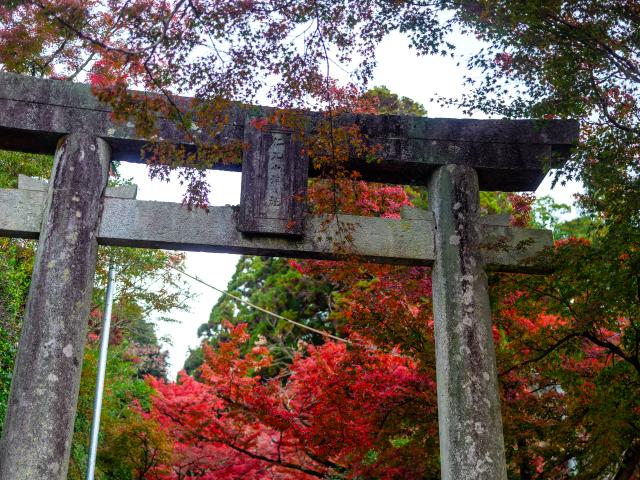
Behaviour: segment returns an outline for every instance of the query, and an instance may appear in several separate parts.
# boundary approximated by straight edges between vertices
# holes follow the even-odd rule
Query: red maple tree
[[[369,477],[384,478],[415,478],[423,475],[429,456],[425,457],[422,442],[414,442],[416,451],[402,449],[402,455],[398,455],[397,445],[409,443],[414,436],[435,438],[434,422],[425,423],[424,419],[435,418],[434,383],[430,375],[420,370],[416,362],[396,351],[382,352],[363,339],[358,339],[357,345],[332,341],[320,346],[303,346],[291,365],[276,377],[265,379],[260,376],[261,369],[271,366],[272,359],[266,346],[256,346],[243,356],[242,350],[249,337],[244,324],[234,326],[227,324],[231,338],[216,349],[208,347],[198,380],[183,373],[177,383],[167,383],[154,379],[150,380],[157,393],[150,416],[159,422],[174,442],[174,457],[172,465],[158,467],[158,471],[166,472],[162,478],[183,478],[180,472],[202,471],[205,476],[197,478],[324,478],[330,474],[341,474],[349,478]],[[419,425],[429,429],[429,433],[415,431]],[[414,463],[421,456],[425,461]]]

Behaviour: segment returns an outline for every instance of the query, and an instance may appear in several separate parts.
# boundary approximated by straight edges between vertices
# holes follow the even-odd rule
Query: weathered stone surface
[[[440,455],[443,480],[506,480],[506,466],[493,339],[489,296],[483,258],[480,254],[483,230],[487,231],[489,225],[481,225],[478,218],[479,198],[478,180],[474,170],[465,166],[448,165],[438,169],[433,175],[429,188],[430,207],[433,212],[436,225],[435,246],[436,259],[432,275],[437,381],[438,411],[440,438]]]
[[[292,131],[275,126],[256,127],[251,119],[247,119],[245,127],[245,146],[242,170],[241,199],[237,229],[246,234],[274,234],[292,236],[301,236],[304,231],[304,214],[308,177],[308,158],[303,152],[303,147]]]
[[[306,219],[303,239],[293,239],[243,235],[236,228],[238,207],[211,207],[208,213],[202,210],[189,211],[178,203],[140,201],[105,197],[101,225],[98,232],[99,244],[197,251],[202,251],[326,259],[342,258],[346,252],[357,254],[370,261],[410,265],[430,265],[434,259],[433,239],[434,231],[431,211],[404,208],[402,220],[342,215],[338,216],[343,229],[337,229],[336,222],[322,216],[310,216]],[[490,217],[483,217],[481,251],[486,265],[504,271],[537,272],[545,271],[545,264],[535,264],[535,257],[552,244],[551,232],[546,230],[514,228],[498,224]],[[42,217],[44,192],[12,189],[0,189],[0,236],[38,238]],[[353,236],[353,242],[346,245],[348,252],[344,251],[345,230]]]
[[[473,166],[477,170],[482,189],[511,191],[534,190],[542,179],[545,162],[559,164],[568,158],[569,150],[577,139],[578,125],[573,121],[431,119],[419,117],[345,115],[335,118],[335,126],[357,124],[372,144],[381,146],[383,162],[371,163],[362,158],[353,158],[352,166],[361,172],[365,180],[404,184],[425,184],[428,174],[440,165],[451,163]],[[51,153],[59,137],[71,131],[90,128],[92,133],[106,139],[112,147],[114,160],[140,161],[140,149],[146,142],[137,136],[132,124],[116,124],[110,119],[108,107],[94,98],[88,85],[40,79],[0,72],[0,148]],[[246,117],[267,116],[271,110],[264,107],[233,107],[229,114],[229,123],[222,133],[214,139],[201,138],[202,141],[225,142],[243,140]],[[169,120],[158,119],[160,137],[179,143],[185,143],[186,139]],[[304,112],[310,132],[325,118],[316,112]],[[240,170],[238,165],[220,164],[219,168]],[[190,99],[179,99],[180,105],[190,105]]]
[[[36,239],[39,237],[47,195],[46,191],[36,191],[12,189],[0,189],[0,236],[5,237]]]
[[[433,222],[433,213],[429,210],[418,208],[412,207],[406,206],[401,207],[400,215],[403,220],[421,220]]]
[[[320,259],[338,259],[350,254],[356,254],[367,260],[397,264],[429,264],[433,258],[433,235],[431,223],[421,221],[407,222],[390,219],[340,215],[338,219],[322,216],[311,216],[306,219],[303,238],[291,238],[276,236],[244,235],[236,229],[238,207],[211,207],[208,213],[202,210],[188,211],[179,204],[171,203],[106,199],[99,239],[101,244],[172,249]],[[348,233],[354,238],[351,243],[344,241]]]
[[[101,201],[108,177],[109,147],[105,142],[87,134],[71,134],[62,141],[58,149],[48,192],[14,190],[40,200],[40,222],[31,206],[26,203],[9,205],[16,215],[27,215],[26,223],[41,225],[40,237],[21,336],[0,449],[0,478],[4,480],[66,479],[91,297],[97,250],[96,234],[100,217]],[[3,206],[7,199],[4,191],[0,196]]]
[[[48,181],[21,174],[18,175],[18,189],[47,192],[48,190]],[[116,198],[135,199],[137,195],[137,185],[121,185],[123,186],[107,187],[104,196],[111,198]]]

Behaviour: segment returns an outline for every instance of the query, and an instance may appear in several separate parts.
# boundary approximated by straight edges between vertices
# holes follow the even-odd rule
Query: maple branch
[[[509,373],[514,370],[518,369],[526,365],[537,362],[543,359],[552,353],[561,346],[570,341],[571,339],[583,336],[583,332],[573,332],[569,334],[556,341],[553,345],[542,351],[542,353],[535,357],[524,361],[498,373],[499,376],[503,376]]]
[[[613,48],[590,33],[584,28],[580,29],[578,25],[572,23],[556,15],[550,15],[548,23],[552,25],[551,20],[565,27],[565,32],[571,36],[577,41],[583,44],[587,48],[592,47],[593,49],[602,53],[612,61],[621,71],[625,73],[629,79],[636,82],[640,82],[640,68],[629,59],[617,53]]]
[[[319,472],[299,465],[272,459],[268,457],[252,452],[234,444],[231,441],[217,440],[219,442],[238,452],[248,456],[254,459],[264,461],[268,463],[295,470],[320,478],[326,478],[326,472]]]
[[[304,452],[308,457],[317,463],[328,467],[341,473],[345,473],[349,470],[347,468],[339,465],[328,460],[319,458],[318,456],[312,453],[305,449]]]
[[[166,409],[162,409],[157,407],[162,413],[178,425],[182,426],[190,435],[204,443],[221,443],[238,452],[246,455],[254,459],[263,461],[273,465],[276,465],[305,473],[320,478],[326,478],[327,473],[318,471],[299,465],[284,461],[281,458],[280,450],[278,453],[278,459],[273,459],[261,454],[255,453],[237,445],[232,441],[219,438],[211,438],[204,436],[198,431],[196,431],[184,424],[180,418],[178,418]],[[310,453],[305,451],[309,458],[319,464],[343,473],[347,471],[347,469],[328,460],[321,459]],[[217,395],[222,399],[232,404],[249,411],[248,407],[227,397]]]
[[[530,388],[529,393],[534,394],[538,392],[545,392],[552,388],[556,389],[557,387],[561,387],[563,386],[559,383],[554,381],[550,381],[550,382],[543,384],[539,385],[537,388],[531,389]]]
[[[607,340],[600,339],[593,333],[588,332],[584,332],[583,337],[589,340],[596,345],[609,350],[611,352],[632,365],[640,376],[640,361],[636,358],[629,355],[621,348],[617,345]]]
[[[190,130],[183,113],[173,99],[171,93],[158,82],[148,64],[148,63],[151,58],[150,56],[143,64],[144,69],[152,83],[156,86],[169,103],[171,107],[176,113],[183,130],[188,137],[190,142],[197,145],[198,142]],[[197,149],[196,151],[196,157],[197,155]]]
[[[282,440],[283,434],[281,430],[279,433],[279,438],[277,446],[277,450],[278,460],[280,463],[282,460],[281,450],[282,444]]]
[[[619,469],[613,480],[628,480],[632,478],[637,469],[640,464],[640,441],[637,440],[624,452]]]
[[[129,5],[132,0],[127,0],[123,6],[120,9],[112,28],[111,28],[106,36],[107,39],[118,29],[118,25],[122,20],[124,16],[124,12]],[[66,79],[69,81],[71,81],[75,79],[79,73],[83,71],[86,66],[92,61],[96,54],[96,51],[93,51],[80,66],[76,68],[75,72]]]
[[[65,48],[69,41],[69,38],[65,38],[61,43],[56,49],[55,51],[50,54],[48,59],[45,62],[45,63],[40,66],[41,71],[44,75],[46,69],[47,69],[55,59]]]
[[[139,52],[137,52],[119,47],[115,47],[86,34],[80,29],[74,26],[69,22],[60,16],[58,15],[52,15],[50,16],[62,26],[75,34],[78,38],[104,50],[119,53],[123,55],[128,59],[135,56],[139,55]],[[38,1],[33,1],[32,4],[39,8],[45,12],[48,12],[48,7],[40,2]]]
[[[65,80],[69,81],[73,81],[89,64],[92,61],[96,54],[95,50],[88,56],[82,64],[77,67],[73,74],[72,74]]]
[[[407,398],[398,402],[392,403],[387,409],[379,423],[377,436],[380,437],[382,436],[385,425],[389,419],[396,409],[401,408],[416,402],[414,398]]]
[[[590,76],[590,80],[596,96],[597,105],[602,113],[609,122],[611,124],[615,127],[628,133],[632,133],[636,134],[640,133],[640,128],[635,128],[624,125],[617,120],[610,112],[605,99],[595,77],[591,71]]]

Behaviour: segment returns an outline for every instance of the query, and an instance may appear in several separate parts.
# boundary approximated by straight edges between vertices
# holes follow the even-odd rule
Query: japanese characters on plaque
[[[274,125],[258,126],[256,121],[249,119],[245,124],[244,140],[245,144],[242,167],[241,201],[238,222],[238,230],[246,234],[267,234],[291,236],[301,236],[303,232],[304,211],[308,174],[308,159],[294,131]]]

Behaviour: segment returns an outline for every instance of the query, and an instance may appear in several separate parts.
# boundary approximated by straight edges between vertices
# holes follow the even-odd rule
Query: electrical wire
[[[299,327],[308,330],[326,337],[352,345],[353,343],[348,340],[318,329],[311,327],[299,322],[290,319],[256,305],[251,302],[231,293],[216,287],[202,280],[196,276],[190,274],[174,266],[170,265],[169,267],[183,275],[235,300],[280,320],[283,320]]]

